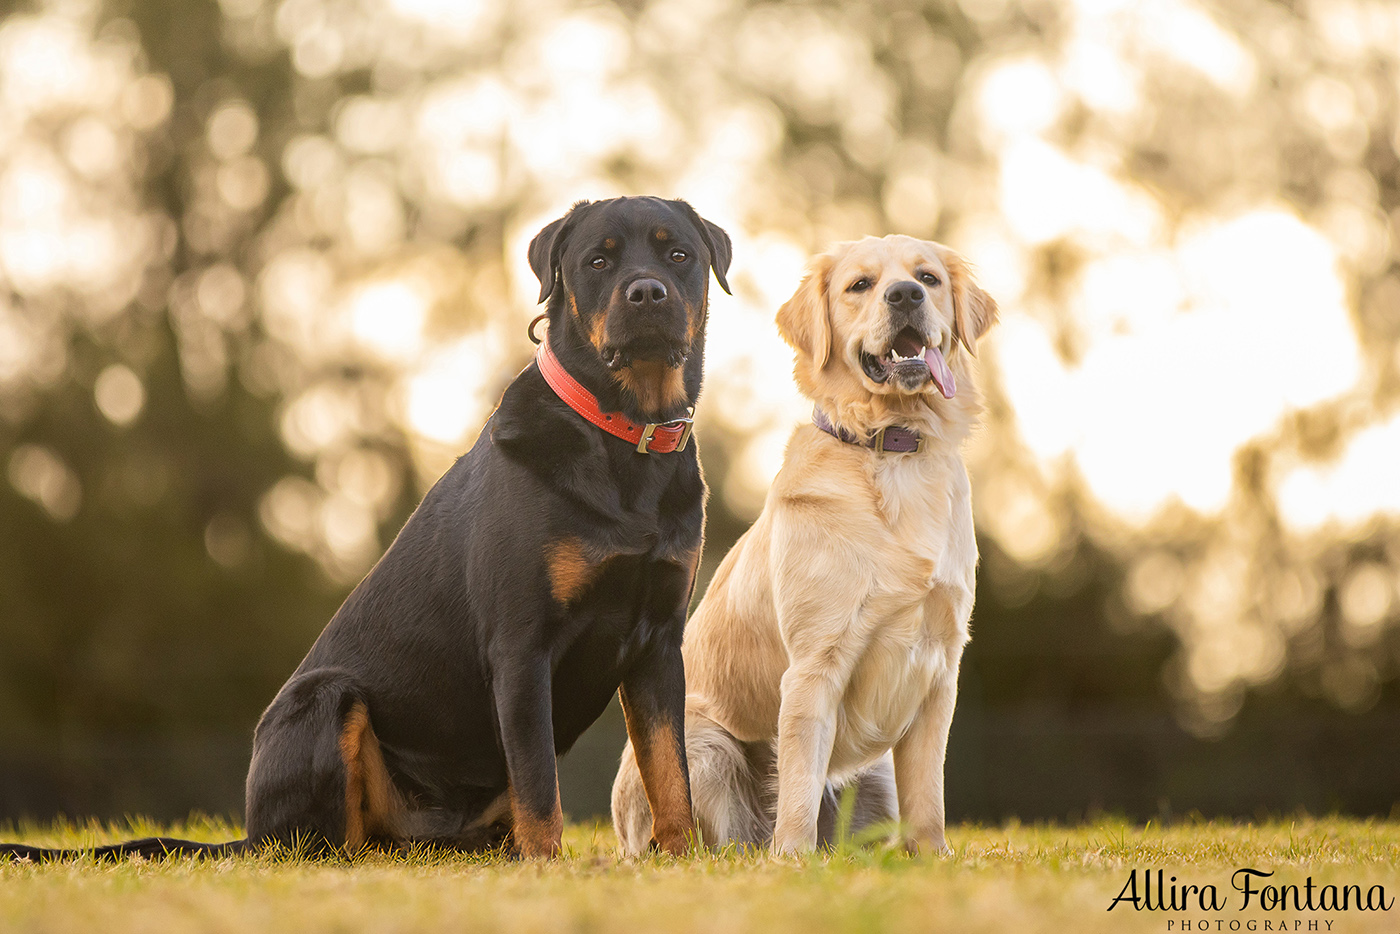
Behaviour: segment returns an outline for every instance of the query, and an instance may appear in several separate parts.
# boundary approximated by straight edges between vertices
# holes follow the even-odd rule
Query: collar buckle
[[[678,453],[684,450],[691,436],[693,428],[693,418],[685,417],[661,423],[647,423],[644,427],[636,449],[638,453],[647,454],[657,453],[650,450],[649,444],[658,428],[673,430],[679,427],[681,431],[680,439],[671,452]]]
[[[871,448],[881,453],[886,453],[885,442],[885,437],[888,426],[878,429],[869,445]],[[922,453],[925,443],[925,438],[921,433],[909,432],[915,436],[915,448],[911,453]]]

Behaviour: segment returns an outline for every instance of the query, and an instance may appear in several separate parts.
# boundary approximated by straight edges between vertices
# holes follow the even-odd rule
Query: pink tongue
[[[956,394],[955,380],[939,348],[930,346],[925,352],[924,359],[929,367],[932,378],[944,397],[950,399]]]

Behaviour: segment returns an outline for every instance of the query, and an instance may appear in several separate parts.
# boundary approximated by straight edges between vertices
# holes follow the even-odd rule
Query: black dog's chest
[[[634,664],[643,664],[658,645],[680,640],[684,618],[676,616],[675,607],[687,599],[691,581],[689,570],[673,562],[643,555],[618,557],[606,563],[590,590],[561,612],[554,650],[553,690],[556,746],[559,753],[564,753],[608,705],[619,683]]]
[[[589,586],[574,602],[562,609],[566,628],[575,630],[580,638],[591,636],[617,643],[621,652],[630,646],[645,647],[658,623],[674,616],[675,605],[686,598],[690,583],[688,569],[676,561],[647,555],[619,555],[603,562]]]

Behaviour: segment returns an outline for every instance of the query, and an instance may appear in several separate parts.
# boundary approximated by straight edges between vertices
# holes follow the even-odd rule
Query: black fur
[[[38,862],[63,861],[89,856],[101,861],[112,861],[138,856],[150,859],[161,859],[174,855],[194,855],[211,858],[219,858],[242,854],[248,847],[247,841],[212,844],[174,838],[151,837],[85,850],[72,850],[36,847],[19,844],[0,844],[0,857]]]
[[[701,543],[705,492],[694,444],[679,452],[650,456],[587,423],[553,393],[533,362],[513,381],[473,447],[432,488],[379,562],[351,593],[257,725],[247,788],[247,845],[278,842],[329,853],[346,845],[346,772],[339,744],[349,710],[364,704],[403,809],[385,843],[426,842],[473,849],[508,842],[513,816],[499,812],[508,791],[514,817],[547,828],[557,815],[556,756],[566,752],[621,688],[631,729],[672,735],[684,773],[682,631]],[[730,239],[682,201],[623,198],[579,205],[540,232],[529,250],[548,307],[550,344],[569,373],[597,396],[602,407],[644,422],[674,418],[694,404],[700,391],[709,271],[726,287]],[[589,335],[606,331],[609,348],[631,360],[682,359],[685,396],[651,412],[615,378]],[[103,848],[96,853],[239,852],[245,843],[213,845],[154,840]],[[668,301],[641,312],[624,297],[629,282],[651,277],[667,285]],[[593,567],[583,586],[550,571],[562,549]],[[71,856],[73,852],[10,847],[0,851],[38,859]],[[533,851],[552,852],[546,831]]]

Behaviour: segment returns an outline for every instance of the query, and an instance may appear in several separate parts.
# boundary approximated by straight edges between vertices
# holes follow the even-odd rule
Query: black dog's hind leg
[[[664,851],[678,855],[686,852],[694,835],[694,823],[684,736],[685,694],[684,668],[678,640],[658,640],[648,657],[640,660],[623,679],[619,694],[645,792],[652,813],[652,842]]]
[[[255,733],[253,756],[248,778],[246,808],[249,840],[256,844],[276,841],[289,849],[322,856],[341,849],[352,854],[372,839],[395,837],[395,818],[402,804],[390,778],[370,722],[370,712],[355,679],[344,670],[322,669],[299,674],[286,684],[264,714]]]
[[[520,855],[528,857],[551,857],[558,854],[561,844],[563,819],[558,787],[551,695],[551,670],[547,657],[506,658],[495,665],[493,688],[502,745],[509,779],[512,834],[515,848]]]

